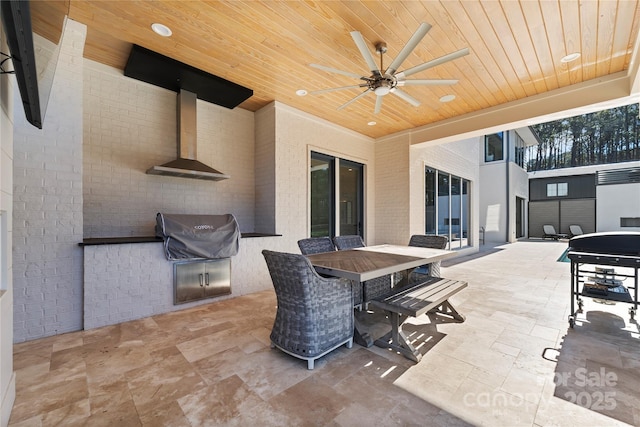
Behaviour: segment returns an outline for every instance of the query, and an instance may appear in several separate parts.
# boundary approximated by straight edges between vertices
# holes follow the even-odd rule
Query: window
[[[354,162],[315,152],[311,152],[311,186],[310,192],[311,228],[311,237],[316,237],[354,234],[363,236],[363,187],[364,165]]]
[[[496,161],[504,159],[503,146],[503,132],[493,134],[485,136],[485,162],[489,162]]]
[[[558,197],[567,196],[568,194],[568,183],[553,183],[551,184],[547,184],[547,197]]]
[[[459,248],[469,246],[468,238],[470,213],[469,192],[469,181],[454,175],[428,167],[425,167],[425,234],[444,235],[449,238],[449,249]]]
[[[515,163],[522,168],[525,169],[525,156],[526,150],[525,143],[522,137],[516,132],[514,132],[515,136]]]

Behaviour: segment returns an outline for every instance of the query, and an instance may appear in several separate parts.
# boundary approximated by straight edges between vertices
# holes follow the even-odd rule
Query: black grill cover
[[[168,260],[203,258],[226,258],[236,255],[239,249],[239,240],[241,235],[238,224],[234,216],[230,214],[220,215],[202,215],[168,214],[157,213],[156,236],[163,238],[165,253]]]

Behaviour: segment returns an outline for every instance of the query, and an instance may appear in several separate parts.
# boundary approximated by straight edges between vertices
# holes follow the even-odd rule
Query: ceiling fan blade
[[[377,65],[360,32],[356,31],[350,33],[362,56],[365,60],[369,68],[374,75],[381,75],[381,71],[379,70]]]
[[[415,107],[418,107],[421,103],[421,102],[407,93],[397,88],[390,93],[392,93],[397,96],[401,98]]]
[[[383,96],[376,96],[376,101],[374,110],[374,114],[376,114],[380,113],[382,105],[383,100]]]
[[[397,80],[397,86],[427,85],[429,86],[440,85],[452,85],[458,83],[459,80],[455,79],[413,79],[409,80]]]
[[[397,79],[403,79],[411,75],[419,72],[458,58],[469,54],[469,48],[464,48],[460,50],[443,56],[403,71],[395,75]]]
[[[358,79],[359,79],[363,76],[358,75],[358,74],[345,71],[313,63],[309,66],[328,72],[340,74]]]
[[[386,71],[387,74],[393,75],[401,65],[408,56],[415,48],[428,32],[432,27],[431,25],[426,23],[422,23],[403,48],[398,55],[390,65]]]
[[[346,86],[342,87],[330,88],[319,90],[309,92],[309,94],[320,94],[325,93],[342,90],[349,89],[353,89],[363,87],[367,87],[367,83],[363,83],[365,84]]]
[[[361,98],[371,91],[370,90],[370,89],[365,90],[365,91],[353,98],[349,101],[337,108],[339,110],[341,110],[346,107],[350,104]]]

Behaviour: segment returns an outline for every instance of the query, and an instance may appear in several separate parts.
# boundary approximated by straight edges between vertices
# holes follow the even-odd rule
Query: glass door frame
[[[360,176],[361,179],[358,198],[361,205],[359,214],[360,218],[358,227],[359,235],[366,241],[366,199],[367,164],[352,158],[342,157],[338,154],[330,154],[326,151],[309,147],[308,156],[309,165],[307,170],[308,184],[308,233],[311,237],[312,226],[311,205],[312,194],[311,175],[311,159],[326,160],[331,162],[332,176],[331,188],[332,193],[332,223],[329,228],[329,238],[340,234],[340,227],[341,221],[340,210],[340,168],[343,162],[349,164],[359,167],[361,171]]]

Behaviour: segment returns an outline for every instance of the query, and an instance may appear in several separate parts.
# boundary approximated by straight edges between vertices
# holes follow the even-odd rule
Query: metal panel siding
[[[584,233],[591,233],[596,231],[596,203],[595,199],[584,199],[580,200],[561,200],[560,211],[561,216],[560,221],[561,224],[559,232],[569,234],[569,225],[579,225]]]
[[[640,168],[628,168],[624,169],[620,169],[600,171],[597,172],[597,185],[625,184],[630,183],[636,183],[640,182]]]
[[[560,205],[557,200],[552,200],[548,201],[533,201],[529,203],[529,237],[543,237],[543,225],[548,224],[553,225],[557,232],[561,232],[559,227]]]
[[[596,174],[587,174],[585,175],[564,176],[556,177],[531,179],[529,182],[530,194],[530,200],[534,201],[551,200],[583,199],[596,197]],[[554,183],[568,183],[568,195],[560,197],[547,198],[547,184]]]

